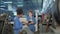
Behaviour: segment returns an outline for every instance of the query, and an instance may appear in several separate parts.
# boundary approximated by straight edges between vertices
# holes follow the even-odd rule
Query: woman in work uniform
[[[17,15],[14,19],[14,25],[13,26],[14,34],[19,34],[20,30],[21,32],[22,26],[23,26],[21,21],[19,20],[20,16],[21,18],[23,14],[23,10],[21,8],[17,8],[16,12],[17,10]]]
[[[32,14],[32,10],[30,10],[29,9],[27,18],[28,24],[29,29],[33,32],[35,32],[35,26],[34,26],[36,22],[36,20]]]

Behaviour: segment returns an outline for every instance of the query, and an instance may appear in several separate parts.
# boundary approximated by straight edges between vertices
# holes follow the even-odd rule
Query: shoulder
[[[17,20],[18,18],[19,17],[14,17],[14,20]]]

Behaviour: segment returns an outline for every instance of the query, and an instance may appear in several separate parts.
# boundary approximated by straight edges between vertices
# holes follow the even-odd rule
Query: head
[[[17,15],[18,17],[22,17],[23,13],[23,12],[22,8],[18,7],[16,11],[17,11]]]
[[[29,10],[28,13],[29,16],[32,16],[32,10]]]

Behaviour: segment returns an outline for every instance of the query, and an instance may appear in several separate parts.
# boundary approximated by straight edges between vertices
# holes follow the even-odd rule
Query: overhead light
[[[23,5],[16,5],[19,7],[23,7]]]
[[[20,3],[24,3],[22,2],[17,2]]]
[[[9,11],[3,8],[0,8],[2,10]]]
[[[1,10],[5,10],[6,9],[0,8]]]
[[[4,6],[0,6],[1,7],[6,7]]]
[[[6,3],[13,3],[10,1],[8,2],[3,2]]]

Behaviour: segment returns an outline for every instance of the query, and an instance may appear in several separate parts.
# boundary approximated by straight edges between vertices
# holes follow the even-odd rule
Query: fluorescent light
[[[10,1],[8,2],[3,2],[6,3],[13,3]]]
[[[22,2],[17,2],[20,3],[24,3]]]
[[[0,8],[1,10],[5,10],[6,9]]]
[[[1,7],[6,7],[4,6],[0,6]]]
[[[19,7],[23,7],[23,5],[16,5]]]

